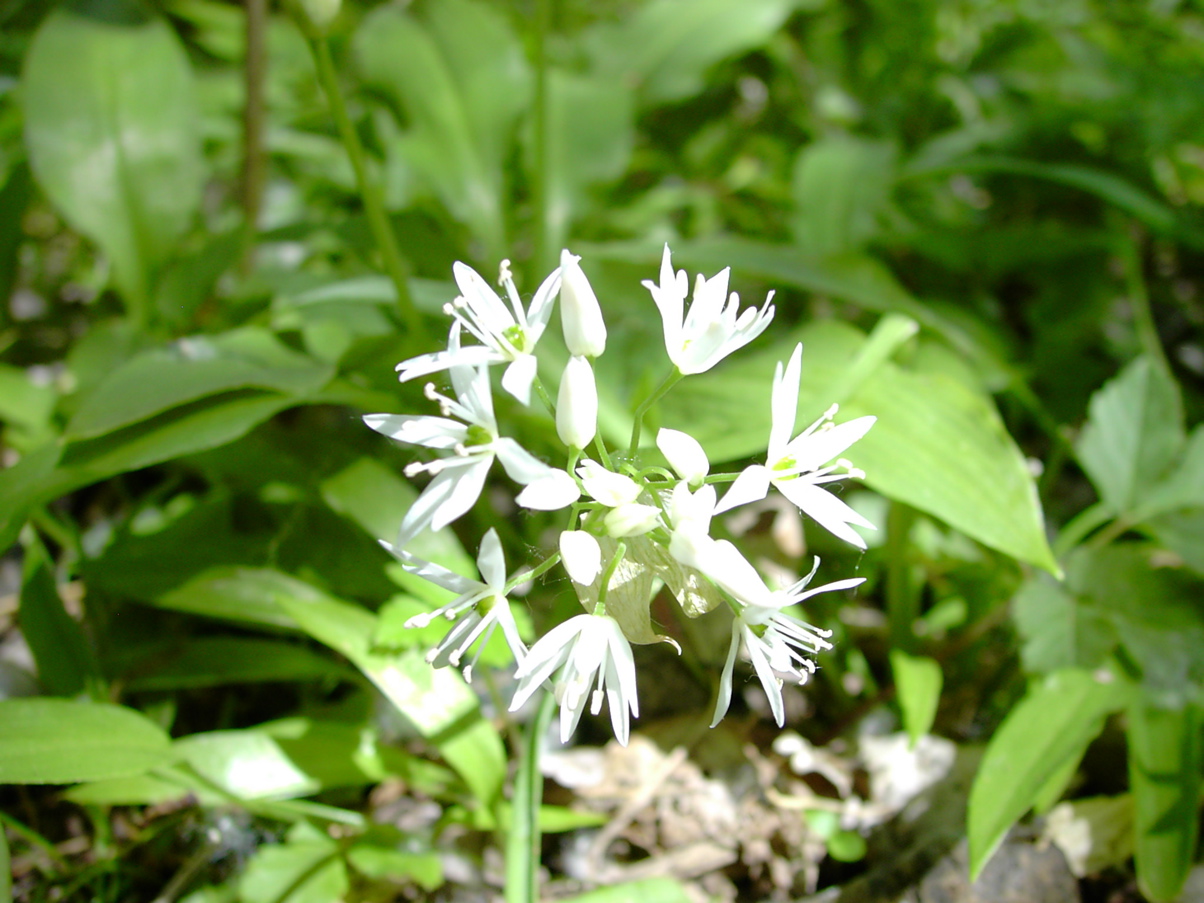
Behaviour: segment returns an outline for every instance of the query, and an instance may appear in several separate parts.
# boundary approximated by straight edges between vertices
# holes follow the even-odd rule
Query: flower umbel
[[[635,667],[630,645],[616,621],[604,615],[582,614],[563,622],[537,641],[514,674],[519,682],[509,710],[519,709],[541,685],[558,670],[564,668],[554,682],[554,691],[560,706],[560,742],[566,742],[577,726],[589,697],[591,714],[598,714],[604,697],[608,702],[614,735],[620,744],[626,746],[629,736],[629,714],[638,717]]]

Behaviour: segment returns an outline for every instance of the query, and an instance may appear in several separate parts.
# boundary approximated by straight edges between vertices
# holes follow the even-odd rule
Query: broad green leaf
[[[71,441],[95,438],[209,396],[245,389],[260,389],[302,396],[320,389],[333,375],[333,368],[286,348],[270,332],[256,327],[246,327],[216,336],[195,336],[177,341],[169,347],[145,351],[114,371],[85,397],[67,427],[66,436]]]
[[[330,660],[301,645],[274,640],[237,637],[201,637],[179,644],[163,645],[143,654],[127,674],[125,684],[131,690],[170,690],[277,681],[322,680],[346,675],[346,670]]]
[[[33,536],[25,543],[24,573],[20,596],[19,617],[21,632],[36,662],[39,680],[49,695],[74,696],[88,690],[90,681],[96,687],[100,687],[100,667],[80,625],[67,612],[59,593],[52,565],[42,544]]]
[[[425,6],[423,20],[396,6],[381,6],[363,19],[354,41],[358,67],[366,83],[382,91],[405,114],[410,128],[396,149],[432,187],[451,213],[484,241],[487,257],[498,260],[504,253],[505,224],[501,205],[505,168],[520,113],[527,107],[532,78],[522,47],[508,22],[494,9],[475,0],[447,0]]]
[[[968,816],[968,835],[971,878],[976,879],[1011,826],[1030,808],[1048,781],[1064,770],[1067,761],[1077,761],[1103,726],[1105,716],[1125,706],[1129,688],[1114,678],[1105,683],[1088,671],[1068,670],[1052,674],[1033,689],[1009,714],[988,745],[970,793]]]
[[[33,383],[27,371],[0,363],[0,419],[4,424],[4,441],[21,452],[26,453],[43,444],[53,436],[51,417],[59,395],[52,386]]]
[[[877,218],[889,200],[895,169],[895,150],[891,143],[872,141],[852,136],[832,136],[806,146],[797,157],[793,177],[793,199],[795,208],[792,225],[795,241],[807,255],[820,258],[861,249],[877,230]]]
[[[239,882],[240,900],[244,903],[337,903],[343,899],[349,888],[347,871],[337,843],[314,828],[306,826],[308,830],[303,833],[294,828],[285,844],[261,845],[250,860]]]
[[[384,847],[365,842],[356,844],[347,852],[347,859],[355,870],[370,878],[412,881],[427,891],[433,891],[444,883],[442,863],[438,853],[432,852],[409,852],[393,848]]]
[[[278,599],[323,600],[326,596],[311,585],[278,571],[266,568],[218,567],[207,571],[155,600],[156,606],[206,616],[270,626],[296,629],[296,622],[280,604]]]
[[[1101,498],[1113,508],[1116,514],[1128,514],[1141,506],[1144,489],[1161,479],[1180,453],[1184,443],[1182,406],[1178,388],[1170,376],[1147,357],[1139,357],[1092,396],[1090,414],[1077,444],[1078,456]]]
[[[917,741],[931,730],[936,714],[943,683],[943,675],[939,663],[931,658],[912,656],[898,649],[891,649],[890,661],[897,689],[897,696],[903,715],[904,725],[913,747]]]
[[[228,804],[229,797],[210,788],[187,768],[173,766],[156,769],[154,774],[144,774],[126,778],[117,778],[92,781],[76,785],[65,792],[64,797],[80,805],[156,805],[193,795],[200,805],[213,806]]]
[[[19,532],[26,521],[30,508],[41,500],[45,485],[52,478],[63,448],[55,441],[23,456],[15,465],[0,470],[0,548],[7,549],[17,538]]]
[[[584,39],[598,74],[619,84],[633,87],[647,105],[682,100],[702,90],[707,70],[716,63],[763,45],[774,35],[797,4],[792,0],[749,0],[735,5],[725,0],[692,0],[686,4],[672,0],[653,0],[638,7],[619,24],[598,26]]]
[[[1126,736],[1129,750],[1129,775],[1135,815],[1135,860],[1138,882],[1144,896],[1156,903],[1177,899],[1194,861],[1199,826],[1198,813],[1204,750],[1202,746],[1200,708],[1193,704],[1174,711],[1162,708],[1140,698],[1129,706]]]
[[[1192,508],[1204,508],[1204,424],[1200,424],[1191,432],[1178,463],[1163,479],[1141,492],[1136,501],[1134,517],[1143,520],[1163,513]]]
[[[505,775],[505,752],[496,729],[480,716],[478,698],[456,670],[449,668],[434,669],[426,663],[422,653],[414,649],[400,656],[378,655],[372,646],[377,627],[377,616],[360,607],[324,595],[305,598],[278,596],[277,603],[311,636],[346,656],[372,681],[425,738],[437,745],[443,755],[482,803],[489,806],[500,791]]]
[[[0,700],[0,783],[58,784],[138,775],[170,762],[174,758],[168,737],[161,728],[134,710],[114,705],[40,698]]]
[[[688,903],[692,898],[680,883],[670,878],[651,878],[612,886],[579,895],[573,898],[573,903]]]
[[[1204,506],[1181,511],[1168,512],[1149,519],[1142,525],[1142,529],[1146,530],[1161,544],[1181,557],[1185,565],[1199,575],[1204,576]]]
[[[277,799],[311,795],[321,789],[321,783],[303,771],[285,753],[272,737],[259,730],[224,730],[193,734],[176,741],[175,748],[182,758],[207,781],[235,797],[248,800]]]
[[[117,0],[103,5],[76,0],[52,12],[37,31],[26,55],[22,81],[27,143],[33,170],[45,192],[73,225],[93,239],[112,260],[118,283],[133,310],[145,309],[156,269],[163,263],[199,208],[203,175],[192,72],[181,44],[169,26],[136,0]]]

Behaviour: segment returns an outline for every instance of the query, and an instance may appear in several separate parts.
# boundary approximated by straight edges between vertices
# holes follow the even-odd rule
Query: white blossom
[[[458,667],[464,654],[477,639],[482,639],[481,650],[499,625],[516,661],[521,662],[528,650],[521,639],[506,596],[506,571],[503,551],[496,530],[490,528],[482,540],[477,562],[483,581],[473,580],[384,543],[385,547],[399,558],[405,570],[457,594],[456,599],[440,608],[411,617],[405,624],[408,629],[425,627],[438,617],[458,621],[435,648],[426,655],[427,662],[438,668],[449,664]],[[464,670],[465,678],[471,681],[471,672],[480,653],[480,649]]]
[[[508,365],[502,377],[502,387],[523,404],[528,405],[537,367],[534,350],[548,323],[561,282],[561,269],[554,270],[537,290],[528,309],[524,310],[509,269],[509,261],[502,261],[499,280],[505,288],[510,303],[509,307],[474,269],[458,261],[453,266],[453,273],[461,294],[443,310],[455,318],[451,331],[456,337],[455,348],[450,337],[448,350],[421,355],[396,365],[403,382],[459,365],[504,363]],[[458,338],[461,328],[480,341],[480,345],[459,346]]]
[[[559,546],[562,562],[571,579],[576,583],[587,586],[593,582],[601,571],[602,567],[600,546],[596,537],[586,531],[580,530],[562,531],[559,540]]]
[[[591,714],[599,714],[604,697],[608,703],[613,731],[619,743],[626,746],[629,736],[629,715],[638,717],[638,704],[634,661],[630,645],[616,621],[605,615],[581,614],[556,626],[535,643],[516,671],[518,685],[509,710],[516,711],[556,672],[560,671],[553,684],[553,691],[560,706],[560,735],[562,743],[567,742],[577,725],[589,698]]]
[[[500,460],[509,477],[525,487],[516,499],[521,506],[542,510],[558,510],[578,499],[579,490],[570,475],[538,460],[513,439],[499,436],[494,414],[488,373],[485,367],[456,365],[449,368],[456,399],[440,395],[430,383],[426,388],[427,397],[440,403],[442,416],[374,414],[365,416],[366,425],[396,440],[441,451],[449,451],[453,454],[424,463],[416,462],[405,469],[408,477],[425,471],[434,477],[404,517],[398,541],[399,547],[423,529],[439,529],[460,517],[476,503],[494,459]],[[457,416],[463,423],[448,418],[447,414]]]
[[[666,348],[669,357],[680,373],[686,375],[706,372],[725,357],[753,340],[765,330],[773,318],[772,290],[760,310],[750,306],[738,315],[740,297],[735,293],[728,294],[729,267],[708,280],[698,274],[689,311],[684,309],[689,282],[685,271],[673,271],[670,249],[666,244],[663,254],[659,286],[646,279],[642,284],[650,291],[661,314]]]
[[[709,462],[705,452],[700,443],[687,433],[663,427],[658,433],[656,439],[657,446],[676,473],[693,488],[697,489],[703,483],[709,472]]]
[[[764,688],[774,717],[779,727],[784,726],[785,716],[780,673],[788,674],[800,684],[804,684],[817,668],[811,656],[833,647],[829,641],[831,632],[806,623],[784,613],[782,609],[801,602],[817,594],[852,588],[864,582],[864,577],[841,580],[812,589],[805,589],[818,568],[819,560],[815,558],[815,564],[808,575],[787,589],[772,593],[763,604],[744,605],[733,620],[731,644],[722,674],[716,708],[711,726],[717,725],[726,712],[730,704],[734,666],[737,653],[743,645]]]
[[[875,529],[873,525],[836,496],[822,488],[822,484],[864,475],[844,459],[829,463],[867,433],[876,421],[875,416],[864,416],[837,425],[832,421],[838,409],[835,405],[805,431],[791,439],[796,422],[802,347],[800,343],[795,349],[785,370],[779,361],[775,373],[771,401],[772,423],[765,465],[753,465],[745,469],[731,486],[717,507],[717,513],[764,498],[771,485],[776,486],[786,498],[836,536],[864,550],[866,543],[849,524]]]
[[[563,249],[561,256],[562,285],[561,290],[561,317],[564,339],[570,354],[575,356],[598,357],[604,352],[607,332],[596,295],[579,264],[580,258]]]

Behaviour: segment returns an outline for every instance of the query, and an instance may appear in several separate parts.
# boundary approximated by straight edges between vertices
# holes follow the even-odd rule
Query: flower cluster
[[[428,383],[425,395],[440,405],[440,416],[376,414],[364,418],[370,427],[400,442],[433,450],[433,460],[411,464],[406,475],[425,473],[432,477],[403,520],[395,543],[386,544],[407,570],[457,594],[452,603],[411,619],[406,626],[423,627],[439,616],[456,622],[427,659],[433,666],[460,665],[468,649],[499,626],[518,664],[514,711],[549,681],[559,703],[561,741],[568,741],[587,705],[595,715],[606,700],[615,735],[625,745],[638,704],[631,643],[675,642],[654,632],[648,606],[661,585],[674,595],[686,616],[697,617],[725,603],[733,614],[731,644],[722,674],[713,724],[720,722],[730,703],[734,665],[741,648],[751,661],[779,725],[784,725],[783,678],[805,682],[815,669],[814,656],[829,647],[831,634],[786,612],[815,594],[857,587],[862,577],[807,588],[819,565],[791,587],[772,589],[732,542],[711,536],[714,516],[764,498],[772,487],[835,536],[864,549],[866,545],[853,526],[873,526],[823,486],[843,478],[863,476],[841,455],[873,426],[874,416],[835,423],[836,407],[795,436],[802,347],[777,366],[773,382],[767,458],[737,474],[713,474],[704,448],[685,431],[660,429],[654,443],[669,466],[641,466],[639,437],[643,416],[655,400],[683,376],[705,372],[764,332],[773,319],[772,292],[761,307],[741,310],[738,295],[728,292],[729,270],[697,281],[687,310],[688,275],[674,269],[666,246],[658,283],[644,282],[660,312],[671,370],[659,389],[636,410],[630,446],[623,455],[611,451],[598,433],[598,396],[593,361],[606,351],[607,330],[597,297],[576,256],[566,251],[525,310],[505,261],[499,279],[506,301],[474,270],[458,262],[453,269],[460,296],[444,309],[452,318],[446,350],[413,358],[397,366],[402,381],[446,371],[454,394],[447,396]],[[407,548],[418,534],[456,521],[478,501],[495,458],[510,479],[521,486],[515,502],[528,509],[568,512],[556,549],[533,568],[509,577],[496,530],[487,531],[478,554],[480,582],[419,558]],[[517,630],[507,597],[514,587],[560,563],[586,612],[554,627],[528,650]],[[566,448],[564,469],[547,464],[498,431],[488,367],[503,363],[501,387],[526,407],[536,395],[553,414],[557,435]],[[563,370],[555,403],[540,381],[535,352],[558,299],[568,361]]]

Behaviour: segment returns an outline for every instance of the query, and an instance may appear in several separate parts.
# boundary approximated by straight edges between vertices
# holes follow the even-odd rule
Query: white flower
[[[808,590],[806,586],[818,568],[820,560],[816,559],[811,573],[787,589],[773,593],[765,604],[744,606],[733,622],[731,643],[722,675],[716,708],[711,727],[717,725],[728,709],[731,697],[734,665],[737,653],[742,642],[766,693],[775,719],[779,727],[784,726],[785,717],[782,693],[782,681],[775,672],[788,673],[802,685],[817,668],[811,656],[832,647],[828,640],[832,632],[820,629],[783,613],[782,609],[820,593],[849,589],[864,582],[864,578],[846,579]]]
[[[796,421],[802,350],[801,343],[795,349],[785,370],[778,362],[775,374],[771,400],[772,422],[766,465],[753,465],[745,469],[732,485],[716,509],[717,513],[764,498],[771,484],[777,487],[786,498],[836,536],[864,549],[866,542],[848,525],[853,524],[871,529],[876,527],[836,496],[821,488],[821,484],[864,475],[844,459],[828,464],[868,432],[877,419],[873,416],[865,416],[837,425],[832,422],[837,409],[835,405],[801,434],[791,440]]]
[[[537,641],[515,672],[519,684],[509,709],[516,712],[558,669],[564,669],[554,683],[554,692],[560,705],[560,735],[562,743],[567,742],[578,724],[589,697],[591,714],[598,714],[604,695],[608,702],[613,730],[619,743],[626,746],[629,736],[629,714],[638,718],[635,666],[630,645],[616,620],[604,615],[581,614],[558,625]]]
[[[709,472],[709,462],[704,450],[698,441],[685,432],[662,427],[657,434],[656,443],[658,447],[676,473],[693,488],[701,486]]]
[[[427,662],[438,668],[450,664],[458,667],[464,654],[478,638],[482,639],[481,650],[499,625],[516,661],[521,663],[528,650],[520,637],[506,595],[506,572],[503,550],[496,531],[491,528],[483,537],[477,561],[483,582],[470,579],[382,542],[385,547],[399,558],[405,570],[460,595],[455,600],[433,611],[413,616],[404,624],[408,629],[425,627],[438,616],[451,620],[460,619],[437,646],[426,655]],[[480,653],[480,649],[463,671],[465,678],[471,681],[471,672]]]
[[[566,366],[559,388],[556,417],[557,432],[562,442],[571,448],[584,449],[594,438],[597,427],[598,399],[594,373],[587,358],[573,355]]]
[[[576,470],[587,493],[604,506],[612,509],[603,516],[603,523],[608,535],[617,538],[644,534],[659,524],[661,510],[656,506],[636,501],[645,490],[639,483],[627,476],[609,470],[597,462],[586,459]]]
[[[683,310],[689,282],[684,270],[675,272],[672,267],[670,251],[667,244],[663,253],[659,286],[646,279],[642,284],[649,289],[661,313],[667,353],[679,372],[685,375],[704,373],[729,354],[750,342],[762,333],[773,318],[772,290],[759,311],[754,307],[746,308],[738,317],[739,295],[727,292],[730,269],[726,268],[709,280],[698,275],[688,313]]]
[[[564,339],[570,354],[574,356],[597,357],[604,353],[607,332],[598,301],[592,287],[579,264],[580,257],[573,255],[567,250],[563,250],[561,256],[561,316]]]
[[[402,382],[460,365],[508,363],[501,382],[505,390],[525,405],[529,405],[531,389],[536,373],[535,346],[547,326],[561,282],[561,269],[554,270],[535,293],[528,310],[524,310],[509,270],[509,260],[504,260],[500,269],[500,282],[504,285],[510,304],[510,308],[474,269],[458,261],[453,266],[453,272],[461,294],[454,302],[445,306],[444,311],[455,318],[452,329],[456,347],[449,338],[449,350],[417,356],[398,365],[399,377]],[[458,341],[461,327],[483,344],[460,347]]]
[[[440,402],[443,416],[371,414],[363,419],[368,426],[401,442],[454,453],[427,463],[413,463],[406,468],[407,477],[425,471],[434,477],[405,515],[397,544],[400,548],[423,528],[440,529],[469,510],[480,496],[486,476],[496,456],[510,477],[526,488],[516,498],[521,506],[541,510],[558,510],[578,499],[580,493],[571,476],[538,460],[511,438],[499,436],[493,409],[488,373],[484,366],[470,367],[458,365],[449,368],[456,400],[440,395],[431,384],[426,387],[427,397]],[[447,418],[450,413],[466,422],[462,423]]]

